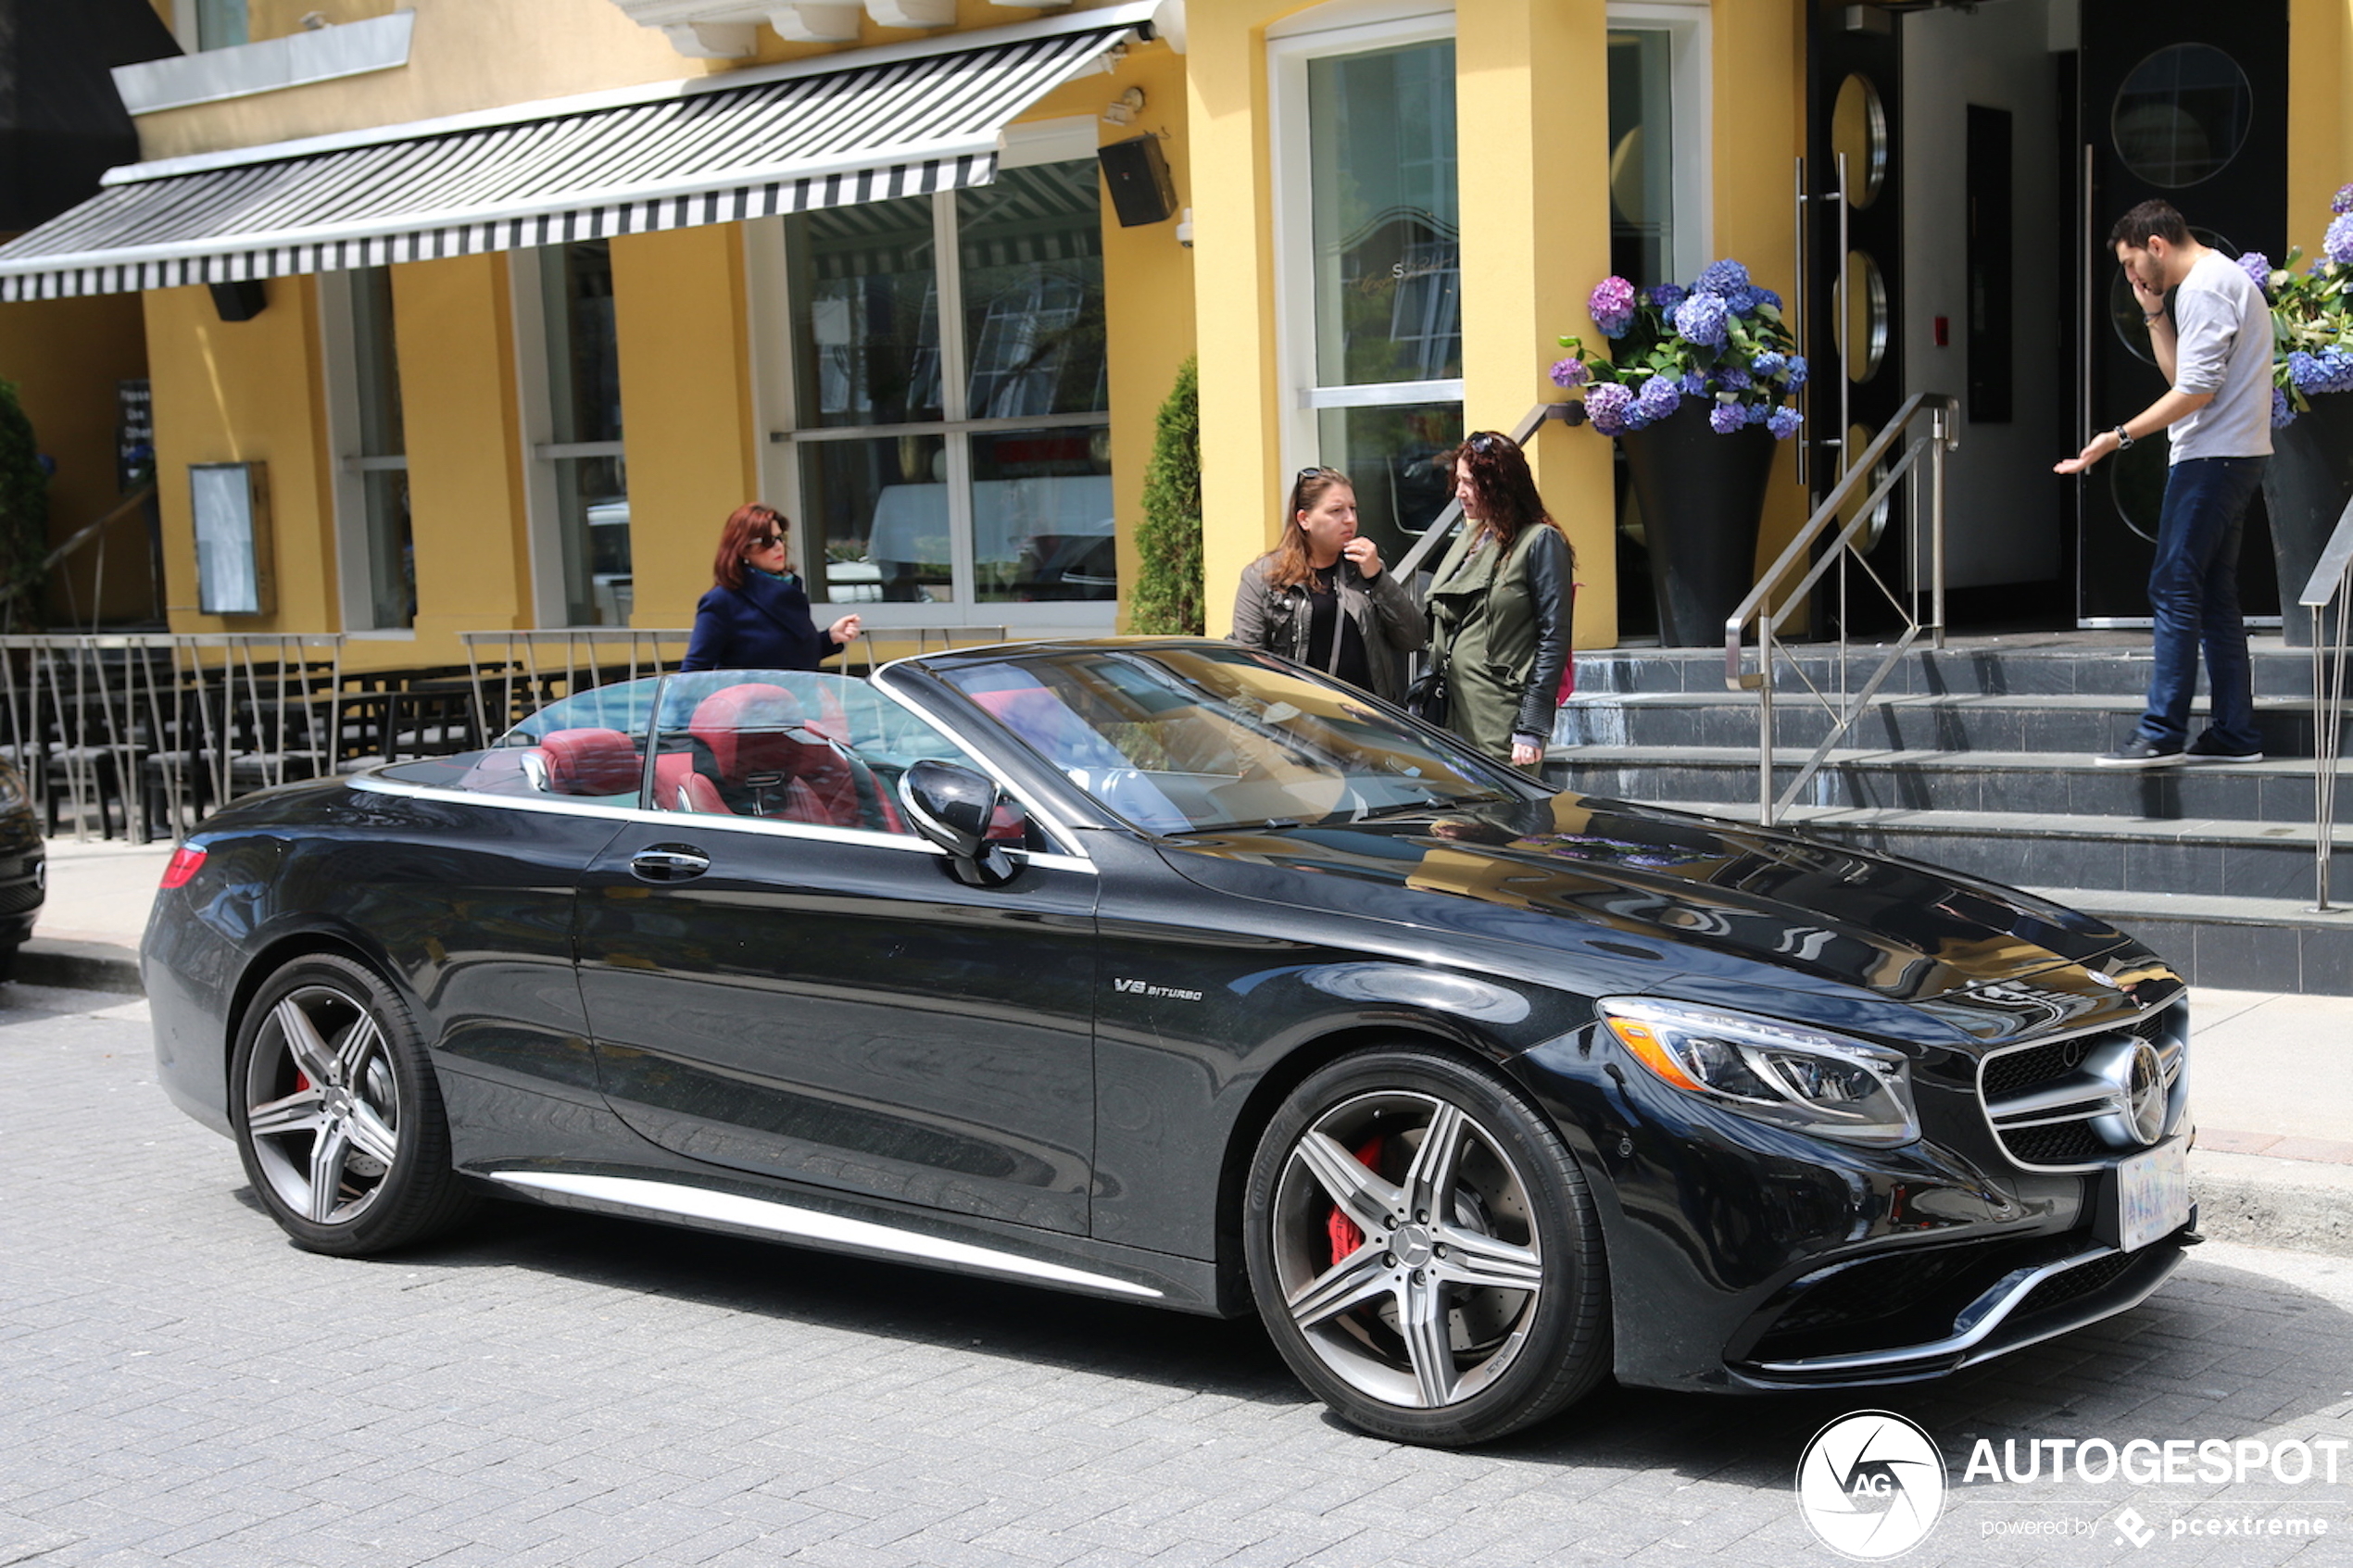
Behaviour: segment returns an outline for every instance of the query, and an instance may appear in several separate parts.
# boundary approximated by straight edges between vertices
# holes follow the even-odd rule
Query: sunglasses
[[[1498,449],[1505,438],[1492,433],[1482,432],[1471,435],[1466,444],[1467,449],[1477,455],[1484,457],[1490,455]]]
[[[786,542],[783,535],[773,533],[757,533],[748,536],[747,542],[749,547],[762,549],[783,545]]]

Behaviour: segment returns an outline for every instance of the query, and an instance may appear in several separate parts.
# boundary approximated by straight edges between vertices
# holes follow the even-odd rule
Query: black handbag
[[[1451,710],[1446,672],[1441,662],[1412,683],[1406,693],[1403,706],[1410,714],[1427,723],[1442,728],[1448,725]]]

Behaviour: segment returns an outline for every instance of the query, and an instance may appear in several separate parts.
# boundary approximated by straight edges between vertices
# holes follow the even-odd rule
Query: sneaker
[[[2181,765],[2185,759],[2185,752],[2181,746],[2165,745],[2136,735],[2119,749],[2100,756],[2095,759],[2097,765],[2114,767],[2150,767]]]
[[[2211,731],[2202,733],[2188,747],[2186,755],[2191,761],[2233,763],[2255,763],[2264,761],[2264,755],[2259,749],[2244,752],[2230,751],[2216,741]]]

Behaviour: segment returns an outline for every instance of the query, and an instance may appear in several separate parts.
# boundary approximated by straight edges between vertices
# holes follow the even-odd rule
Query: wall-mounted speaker
[[[1143,226],[1164,222],[1176,211],[1176,201],[1170,172],[1156,134],[1147,133],[1099,147],[1098,157],[1121,226]]]
[[[267,298],[264,282],[258,280],[211,283],[209,287],[219,319],[225,322],[243,322],[252,319],[266,309]]]

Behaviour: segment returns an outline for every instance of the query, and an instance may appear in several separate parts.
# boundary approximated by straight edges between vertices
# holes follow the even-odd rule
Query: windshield
[[[1378,816],[1537,797],[1548,791],[1383,709],[1361,692],[1239,646],[1211,645],[1114,651],[1087,649],[950,667],[938,673],[1107,809],[1148,832],[1169,834],[1357,821]]]

